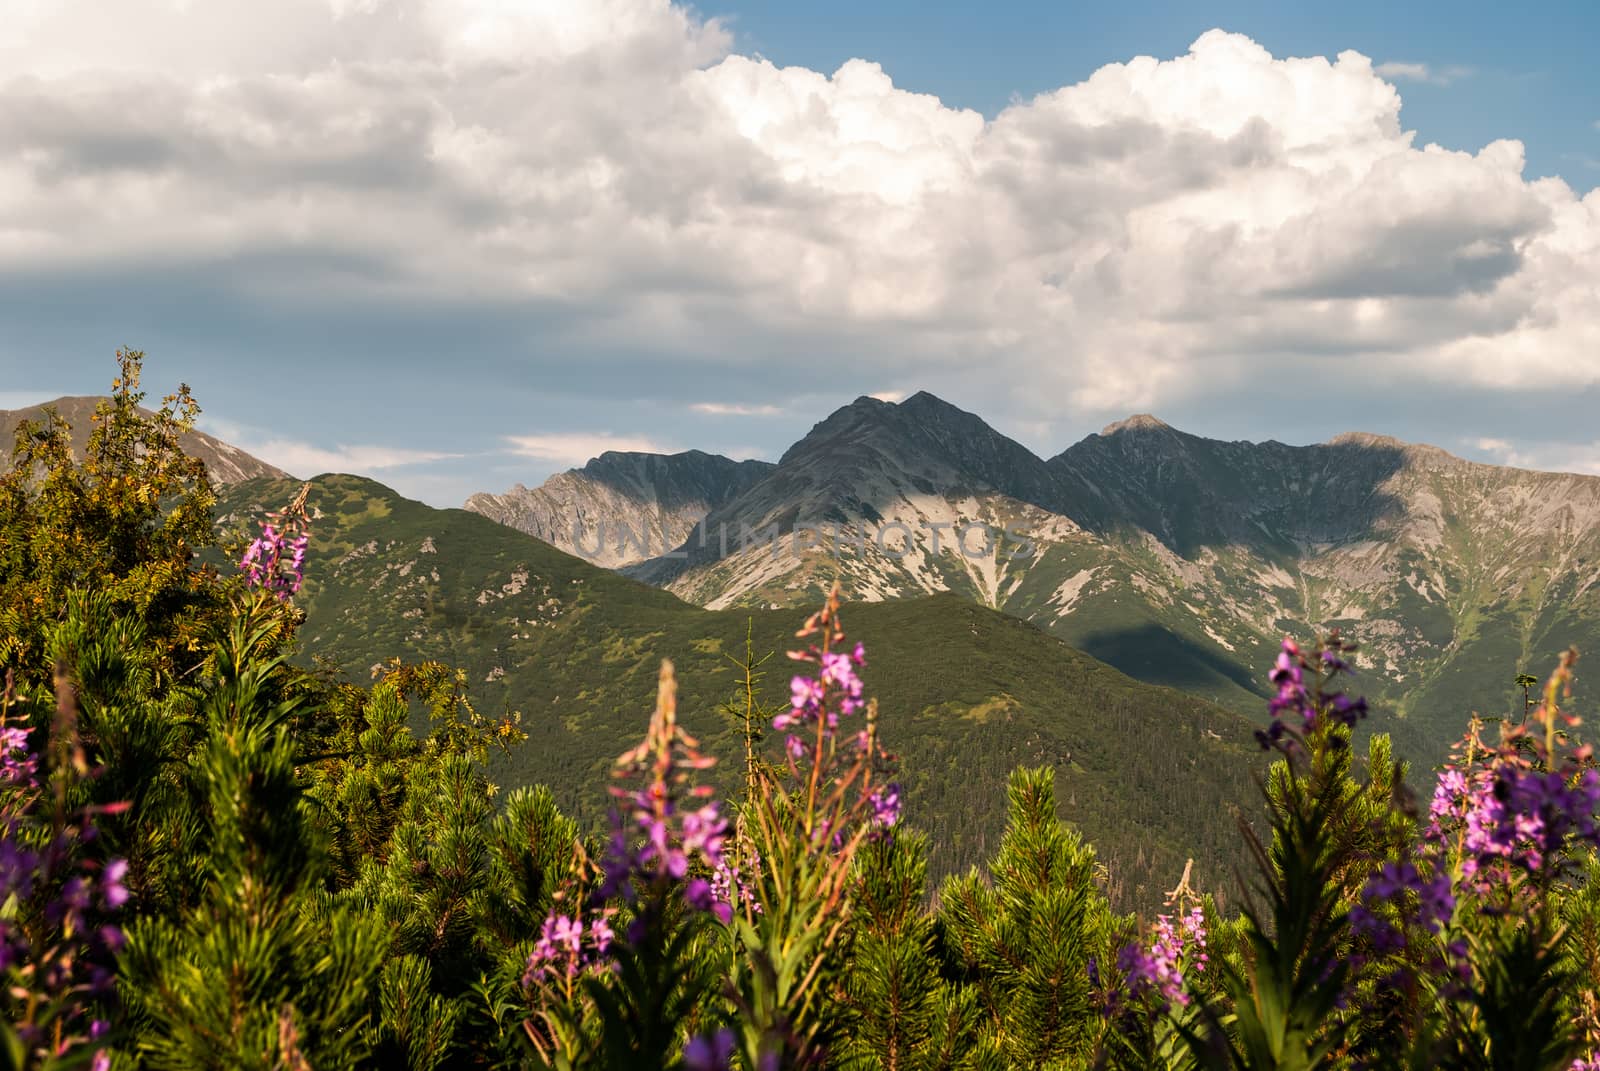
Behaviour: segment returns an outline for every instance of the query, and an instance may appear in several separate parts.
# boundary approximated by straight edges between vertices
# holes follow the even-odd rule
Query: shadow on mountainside
[[[1293,447],[1277,442],[1226,442],[1196,437],[1156,422],[1089,436],[1050,461],[1064,494],[1060,512],[1089,531],[1113,541],[1124,541],[1142,529],[1184,559],[1195,560],[1202,549],[1240,545],[1273,558],[1302,556],[1309,545],[1340,543],[1370,537],[1377,528],[1404,515],[1406,502],[1383,487],[1406,466],[1409,447],[1395,440],[1361,434],[1341,436],[1329,443]]]
[[[1101,630],[1072,638],[1072,646],[1136,679],[1149,683],[1170,686],[1255,717],[1264,709],[1255,699],[1265,700],[1263,668],[1261,681],[1256,679],[1250,669],[1157,624]]]

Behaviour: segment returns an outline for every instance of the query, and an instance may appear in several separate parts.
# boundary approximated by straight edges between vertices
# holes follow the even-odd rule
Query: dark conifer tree
[[[1116,925],[1107,901],[1095,882],[1094,851],[1057,816],[1053,770],[1024,768],[1011,775],[1007,829],[987,877],[976,870],[946,882],[940,892],[940,916],[950,948],[968,984],[975,989],[984,1021],[983,1036],[1000,1049],[1009,1067],[1043,1068],[1089,1059],[1099,1019],[1089,980],[1089,961],[1109,962]]]

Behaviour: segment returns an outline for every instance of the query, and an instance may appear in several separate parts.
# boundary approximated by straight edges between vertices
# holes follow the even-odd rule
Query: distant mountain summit
[[[854,598],[876,600],[952,591],[998,607],[1010,568],[991,555],[949,553],[964,538],[974,551],[1012,526],[1056,530],[1059,519],[1050,511],[1060,493],[1046,463],[975,416],[924,392],[896,404],[864,396],[827,417],[784,454],[775,469],[709,513],[694,534],[673,552],[630,569],[630,573],[705,606],[786,605],[819,598],[838,575]]]
[[[973,415],[924,391],[895,404],[864,396],[829,415],[771,465],[724,485],[697,523],[688,509],[660,534],[685,533],[672,551],[627,565],[626,572],[711,608],[808,606],[838,578],[851,599],[875,601],[949,592],[1027,620],[1140,679],[1173,685],[1242,709],[1259,709],[1267,666],[1281,637],[1338,627],[1362,645],[1363,688],[1404,720],[1389,723],[1420,758],[1437,759],[1473,710],[1502,714],[1521,700],[1511,683],[1519,671],[1543,673],[1566,644],[1600,647],[1600,478],[1484,465],[1386,436],[1352,432],[1312,446],[1213,440],[1183,432],[1148,414],[1135,414],[1044,460]],[[546,523],[571,526],[571,511]],[[635,485],[634,500],[655,493]]]
[[[182,443],[185,452],[204,461],[213,484],[224,486],[256,478],[290,479],[288,473],[222,440],[195,430],[185,436]],[[66,396],[53,401],[15,410],[0,410],[0,463],[9,458],[18,427],[25,421],[42,419],[46,407],[53,407],[71,427],[75,450],[81,455],[93,427],[92,418],[98,405],[107,399],[101,396]],[[148,416],[150,410],[141,409]]]
[[[1108,425],[1099,433],[1100,437],[1111,437],[1123,432],[1156,431],[1172,432],[1172,427],[1150,413],[1140,413]]]
[[[477,493],[469,497],[464,507],[599,565],[614,568],[643,561],[677,546],[709,511],[763,477],[776,466],[764,461],[740,461],[693,450],[673,455],[609,451],[579,468],[555,475],[534,490],[519,484],[502,494]]]

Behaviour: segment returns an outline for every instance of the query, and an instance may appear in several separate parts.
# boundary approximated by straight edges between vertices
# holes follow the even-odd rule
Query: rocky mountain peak
[[[910,471],[930,464],[959,474],[961,486],[944,489],[958,494],[990,488],[1022,501],[1048,507],[1059,497],[1055,479],[1042,459],[989,425],[980,417],[926,391],[920,391],[896,404],[865,396],[831,414],[781,457],[778,471],[790,471],[803,462],[822,459],[837,473],[866,462],[873,456],[889,459],[896,467]]]
[[[771,463],[755,460],[739,461],[697,450],[668,455],[642,452],[607,451],[578,468],[554,475],[538,488],[529,489],[519,483],[503,494],[474,494],[464,503],[466,509],[519,530],[602,566],[620,567],[657,555],[681,541],[710,510],[759,480],[773,468]]]
[[[848,405],[839,408],[814,425],[808,433],[790,446],[778,461],[779,468],[798,459],[822,451],[831,450],[858,440],[861,436],[895,428],[897,405],[869,396],[861,396]]]
[[[231,444],[199,431],[193,431],[184,436],[181,444],[188,454],[203,461],[214,486],[224,486],[256,478],[289,479],[289,473]],[[52,408],[71,426],[74,450],[81,455],[93,428],[92,418],[99,404],[107,399],[102,396],[65,396],[46,403],[15,410],[0,410],[0,463],[4,463],[14,442],[16,430],[22,422],[42,420],[45,408]],[[141,406],[141,411],[146,417],[154,414]]]
[[[897,408],[905,413],[933,419],[979,419],[974,415],[943,399],[927,391],[918,391],[897,404]]]
[[[1173,431],[1172,427],[1158,418],[1148,413],[1139,413],[1107,425],[1098,433],[1103,437],[1110,437],[1126,432],[1160,431]]]

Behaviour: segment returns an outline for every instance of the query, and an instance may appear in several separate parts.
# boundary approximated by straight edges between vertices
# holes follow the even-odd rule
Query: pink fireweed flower
[[[1304,654],[1292,638],[1285,636],[1269,680],[1277,689],[1268,707],[1272,720],[1268,728],[1257,732],[1256,736],[1263,749],[1290,750],[1321,725],[1339,723],[1351,728],[1369,712],[1366,699],[1324,687],[1327,681],[1351,672],[1346,655],[1356,650],[1354,645],[1345,643],[1335,631],[1328,636],[1313,658]]]
[[[290,552],[285,560],[286,545],[281,534],[276,532],[272,525],[265,525],[262,536],[250,545],[240,563],[251,587],[268,592],[284,600],[300,591],[303,581],[303,563],[308,537],[304,534],[295,537],[286,547]]]
[[[96,838],[95,816],[126,811],[127,804],[100,805],[67,813],[43,782],[37,757],[28,749],[27,734],[0,721],[0,861],[0,901],[16,908],[0,920],[0,972],[24,1013],[14,1024],[28,1066],[36,1062],[27,1058],[94,1056],[90,1044],[105,1033],[87,1014],[92,1005],[81,997],[103,995],[114,987],[115,975],[107,965],[124,946],[122,931],[104,917],[128,902],[126,861],[113,859],[100,866],[81,849]],[[11,699],[11,681],[8,675],[3,702]]]
[[[742,908],[753,914],[761,914],[764,908],[747,878],[760,875],[761,858],[753,845],[746,845],[741,853],[725,852],[714,869],[710,882],[710,893],[716,905],[713,910],[725,923],[730,922],[735,909]]]
[[[1464,817],[1463,803],[1468,799],[1468,785],[1465,775],[1457,769],[1445,769],[1439,775],[1430,804],[1428,833],[1430,837],[1438,837],[1442,832],[1443,823]]]
[[[1270,706],[1271,712],[1276,715],[1286,710],[1293,710],[1303,714],[1311,707],[1310,696],[1304,685],[1305,661],[1296,643],[1290,637],[1285,637],[1273,669],[1269,675],[1269,681],[1279,688]]]
[[[1184,987],[1184,974],[1187,969],[1202,970],[1208,962],[1207,933],[1203,912],[1198,906],[1175,923],[1171,915],[1159,915],[1148,950],[1136,944],[1124,947],[1118,956],[1118,966],[1127,978],[1130,990],[1135,995],[1153,994],[1160,1005],[1188,1005],[1190,998]]]
[[[862,705],[863,684],[856,674],[852,656],[835,652],[826,652],[821,655],[822,670],[820,683],[837,690],[839,697],[839,714],[848,716],[859,710]],[[857,652],[861,652],[861,645],[857,644]]]
[[[675,715],[675,684],[670,663],[663,664],[657,708],[643,744],[620,757],[613,775],[621,782],[642,778],[644,786],[634,789],[613,785],[611,793],[628,804],[626,819],[621,810],[613,810],[611,844],[600,865],[604,877],[595,897],[601,902],[619,895],[631,904],[639,905],[648,893],[657,897],[686,880],[692,863],[697,860],[714,869],[720,861],[727,825],[714,801],[690,807],[691,802],[705,800],[710,788],[691,784],[691,773],[708,767],[715,761],[699,752],[697,742],[677,725]],[[696,910],[710,910],[709,884],[697,878],[681,886],[684,899]]]
[[[1554,876],[1575,862],[1571,849],[1581,846],[1600,847],[1600,775],[1590,765],[1587,747],[1567,748],[1556,728],[1558,717],[1575,726],[1579,721],[1556,710],[1554,698],[1559,682],[1570,677],[1570,651],[1547,689],[1546,701],[1534,714],[1534,723],[1546,729],[1542,741],[1525,726],[1502,726],[1499,746],[1484,744],[1476,723],[1457,750],[1467,760],[1439,774],[1430,806],[1428,841],[1460,849],[1460,871],[1481,889],[1493,882],[1505,882],[1515,874]]]
[[[720,817],[716,804],[709,804],[699,810],[686,813],[683,818],[682,829],[683,850],[687,853],[699,853],[714,865],[720,856],[728,824]]]
[[[303,582],[305,557],[309,543],[309,529],[304,504],[310,484],[303,486],[294,502],[262,527],[261,535],[248,547],[239,564],[249,586],[285,601],[300,591]]]
[[[102,874],[101,893],[104,906],[109,909],[115,909],[126,903],[129,897],[128,891],[122,883],[127,873],[128,865],[126,861],[121,859],[115,859],[108,863]]]
[[[870,798],[872,809],[871,822],[875,825],[886,829],[894,826],[899,822],[901,807],[900,786],[896,783],[890,783],[873,792]]]
[[[1590,768],[1571,780],[1564,773],[1502,768],[1488,778],[1468,798],[1463,846],[1475,871],[1499,859],[1529,872],[1541,871],[1563,854],[1570,841],[1600,845],[1600,830],[1596,827],[1595,814],[1600,805],[1600,775]]]
[[[866,662],[865,647],[859,642],[848,647],[839,614],[839,590],[837,584],[820,612],[811,615],[796,636],[810,641],[805,648],[787,653],[791,659],[810,665],[790,681],[791,707],[773,719],[774,728],[785,733],[784,745],[796,798],[805,810],[801,822],[813,849],[853,852],[863,838],[886,838],[899,819],[900,787],[882,782],[891,772],[894,758],[880,750],[876,733],[876,708],[864,699],[864,686],[857,672]],[[855,718],[856,726],[844,727],[842,721]]]
[[[576,977],[582,972],[603,962],[614,935],[605,917],[598,917],[586,926],[579,915],[569,916],[553,910],[544,922],[539,940],[529,958],[523,977],[524,988],[532,988],[535,984]]]
[[[823,707],[826,692],[824,681],[797,674],[791,681],[791,709],[775,717],[773,723],[774,728],[781,731],[816,720]]]
[[[20,727],[0,725],[0,782],[19,785],[31,783],[38,770],[38,757],[28,749],[28,732]]]
[[[863,709],[863,684],[854,670],[865,662],[864,648],[859,642],[851,653],[816,650],[790,653],[792,658],[816,663],[819,668],[814,676],[801,674],[791,678],[791,708],[774,718],[773,727],[780,731],[823,722],[825,736],[830,739],[838,728],[840,717],[853,715]]]

